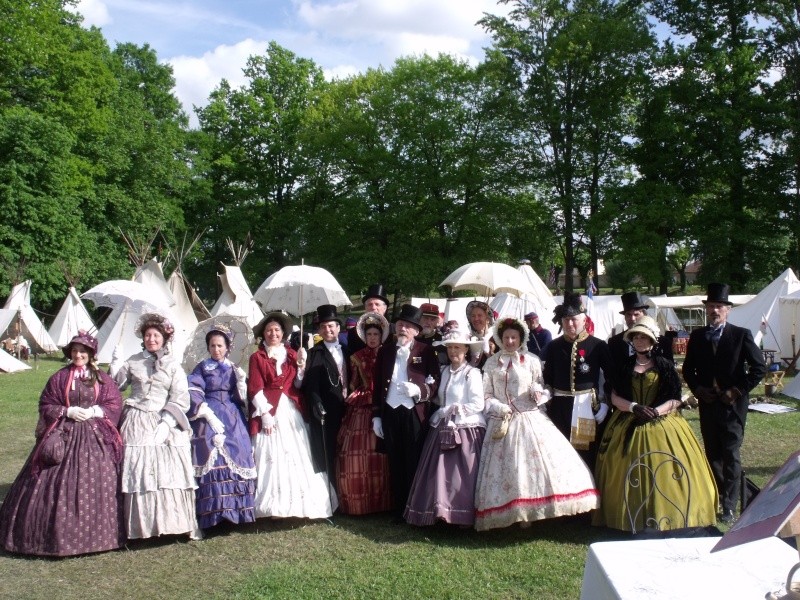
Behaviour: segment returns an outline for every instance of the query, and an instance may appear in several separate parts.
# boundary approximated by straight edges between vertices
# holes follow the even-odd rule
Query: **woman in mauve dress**
[[[125,543],[119,475],[122,452],[122,443],[117,427],[122,408],[120,392],[109,376],[99,370],[95,361],[98,340],[81,330],[63,350],[72,362],[52,375],[40,397],[39,408],[40,417],[36,429],[37,443],[22,470],[12,485],[0,508],[0,543],[9,552],[45,556],[69,556],[117,549]]]
[[[438,409],[432,414],[428,422],[430,426],[410,493],[404,516],[408,523],[420,526],[433,525],[437,520],[468,527],[475,523],[475,507],[474,500],[481,450],[483,445],[486,423],[483,413],[484,405],[482,374],[479,369],[470,365],[470,353],[480,353],[484,342],[458,329],[450,329],[436,345],[445,345],[450,364],[443,369],[437,397]]]
[[[194,434],[192,441],[192,456],[198,487],[196,494],[196,509],[199,526],[203,529],[211,528],[224,520],[237,524],[255,522],[254,501],[256,474],[253,453],[244,415],[246,410],[246,373],[227,358],[232,342],[230,329],[218,324],[212,324],[205,336],[210,357],[199,363],[188,377],[191,406],[188,413]]]
[[[359,318],[356,327],[357,335],[367,345],[350,357],[351,367],[350,395],[346,399],[345,414],[339,431],[337,445],[337,486],[339,493],[339,511],[345,514],[358,515],[391,510],[393,501],[391,497],[387,455],[376,450],[378,439],[373,430],[372,419],[373,371],[379,347],[387,339],[390,329],[388,321],[379,313],[367,312]]]

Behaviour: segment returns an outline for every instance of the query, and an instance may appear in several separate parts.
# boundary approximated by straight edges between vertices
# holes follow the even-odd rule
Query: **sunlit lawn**
[[[578,598],[588,545],[598,540],[625,539],[625,535],[589,526],[586,517],[541,522],[528,529],[512,528],[484,533],[441,526],[422,529],[390,524],[387,514],[360,518],[336,516],[330,522],[282,521],[262,520],[249,527],[224,527],[197,543],[175,538],[131,543],[128,550],[68,559],[42,559],[18,557],[0,552],[0,598],[65,599],[77,598],[523,598]],[[0,376],[0,497],[4,497],[32,447],[38,396],[46,380],[62,363],[43,359],[35,372]],[[770,416],[750,412],[743,454],[745,470],[761,486],[799,445],[800,413]],[[696,412],[686,414],[697,431]],[[783,399],[796,408],[796,400]]]

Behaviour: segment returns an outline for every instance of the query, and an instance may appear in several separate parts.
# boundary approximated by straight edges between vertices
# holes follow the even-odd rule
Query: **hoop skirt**
[[[541,389],[541,369],[539,359],[531,354],[517,355],[509,366],[507,354],[495,354],[488,359],[484,371],[484,384],[490,416],[482,450],[476,497],[476,530],[506,527],[517,522],[526,522],[587,512],[598,507],[600,498],[591,473],[576,451],[543,411],[539,408],[529,392],[534,384]],[[506,434],[495,440],[495,436],[502,425],[502,419],[492,415],[490,397],[503,404],[514,401]]]
[[[196,493],[196,509],[199,526],[205,530],[225,520],[235,523],[255,522],[254,501],[256,472],[251,443],[241,408],[245,405],[241,399],[246,392],[245,375],[229,363],[208,359],[198,364],[189,377],[189,391],[191,399],[190,415],[194,414],[204,402],[224,426],[224,441],[218,445],[219,439],[202,416],[191,421],[193,431],[192,448],[193,463],[198,485]]]
[[[35,448],[8,492],[0,509],[0,542],[7,551],[24,554],[62,557],[113,550],[125,545],[125,538],[119,477],[122,448],[116,426],[119,419],[122,401],[117,387],[107,375],[100,373],[102,384],[97,386],[99,399],[95,398],[94,387],[76,383],[76,389],[69,392],[70,405],[84,407],[101,405],[105,418],[94,418],[81,422],[66,419],[63,427],[66,444],[64,456],[60,463],[50,466],[42,464]],[[42,395],[38,441],[44,439],[43,434],[65,416],[67,406],[61,399],[69,379],[69,366],[52,376]]]
[[[645,469],[639,473],[640,486],[630,491],[628,500],[633,514],[642,506],[636,525],[637,531],[645,528],[645,515],[656,516],[660,519],[658,526],[662,530],[684,527],[683,517],[676,507],[689,507],[686,522],[686,527],[701,527],[715,524],[718,494],[709,464],[690,426],[680,413],[674,412],[637,427],[633,413],[617,410],[610,418],[599,447],[595,477],[603,499],[602,507],[593,516],[593,525],[604,526],[631,532],[630,522],[624,502],[625,478],[629,467],[636,458],[645,452],[660,451],[674,455],[687,469],[686,476],[673,466],[656,467],[664,460],[663,454],[647,457],[643,461]],[[632,377],[646,379],[650,382],[643,387],[633,385],[633,400],[648,406],[654,401],[656,389],[654,371],[643,374],[635,373]],[[657,491],[653,487],[648,472],[654,472]]]

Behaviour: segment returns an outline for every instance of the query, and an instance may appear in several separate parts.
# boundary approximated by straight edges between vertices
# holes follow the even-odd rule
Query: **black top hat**
[[[733,303],[728,300],[729,291],[729,287],[727,284],[719,283],[709,283],[707,290],[707,299],[702,301],[704,305],[709,302],[717,302],[731,306]]]
[[[627,292],[621,295],[621,301],[624,309],[619,313],[622,314],[630,310],[639,309],[645,310],[648,308],[646,302],[646,297],[635,291],[631,292]]]
[[[342,323],[342,318],[338,316],[336,307],[334,305],[326,304],[318,307],[317,310],[318,323],[320,324],[327,322],[334,321],[338,322],[341,327]]]
[[[410,304],[403,304],[401,308],[399,315],[394,318],[393,322],[397,322],[399,319],[413,324],[421,330],[422,328],[420,322],[422,315],[422,311],[418,308]]]
[[[381,284],[374,284],[369,287],[365,295],[363,297],[361,301],[365,303],[368,299],[373,298],[377,298],[381,300],[388,306],[389,302],[385,294],[384,286]]]
[[[562,308],[560,312],[560,317],[562,318],[585,313],[586,310],[582,303],[580,295],[574,292],[566,292],[563,299]]]

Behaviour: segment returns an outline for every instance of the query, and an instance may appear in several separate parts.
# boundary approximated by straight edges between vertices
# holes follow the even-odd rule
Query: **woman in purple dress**
[[[188,378],[191,407],[188,413],[193,431],[192,458],[198,485],[196,492],[196,512],[200,529],[207,529],[225,520],[235,523],[255,522],[254,501],[256,474],[252,448],[245,422],[246,376],[243,370],[226,359],[232,342],[230,330],[221,325],[212,325],[205,337],[210,357],[199,363]]]
[[[8,552],[46,556],[69,556],[117,549],[125,543],[124,525],[119,477],[122,454],[122,442],[117,428],[122,408],[121,393],[110,377],[98,369],[94,360],[97,350],[97,339],[84,332],[79,332],[62,351],[72,362],[51,376],[40,398],[38,422],[35,435],[37,443],[22,470],[12,485],[0,509],[0,542]]]
[[[463,526],[472,526],[476,520],[474,499],[481,452],[486,426],[484,415],[484,391],[481,371],[470,364],[470,353],[481,353],[483,341],[469,336],[466,332],[454,328],[444,334],[442,340],[433,344],[445,346],[450,363],[443,370],[436,403],[440,406],[429,418],[429,429],[406,507],[404,517],[408,523],[419,526],[432,525],[438,520]]]

